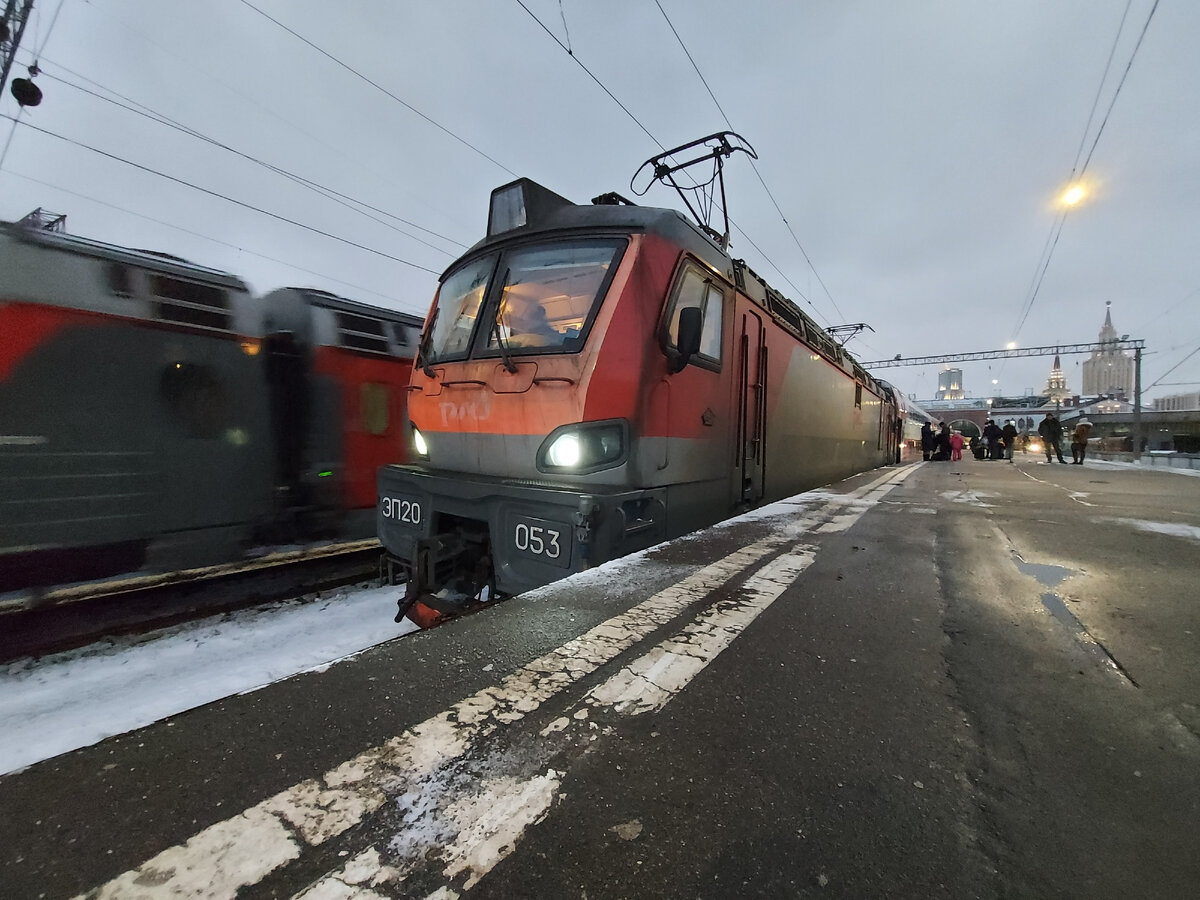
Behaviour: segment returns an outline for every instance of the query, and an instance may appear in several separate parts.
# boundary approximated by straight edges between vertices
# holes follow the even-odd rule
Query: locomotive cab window
[[[524,245],[473,261],[447,276],[439,291],[427,347],[422,356],[425,362],[465,359],[469,356],[490,357],[579,351],[595,316],[623,249],[623,242],[614,240],[576,240]]]
[[[488,283],[495,266],[495,256],[490,256],[470,263],[448,276],[441,286],[431,324],[432,330],[427,351],[423,354],[426,362],[464,357],[468,350]]]
[[[505,254],[500,267],[505,276],[495,303],[494,320],[485,338],[484,349],[489,355],[494,351],[539,353],[579,350],[586,327],[593,317],[620,247],[613,242],[574,241],[518,248]]]
[[[681,278],[669,317],[667,331],[667,343],[670,348],[677,348],[678,344],[680,315],[682,310],[690,307],[699,309],[702,317],[702,326],[699,352],[692,362],[711,368],[719,368],[721,362],[722,328],[725,293],[721,286],[714,282],[709,275],[693,267],[688,267]]]
[[[855,387],[855,402],[854,404],[856,408],[861,408],[862,404],[863,390],[863,384],[856,382]]]

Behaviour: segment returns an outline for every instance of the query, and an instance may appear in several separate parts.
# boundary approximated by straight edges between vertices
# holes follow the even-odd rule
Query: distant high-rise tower
[[[1112,395],[1129,396],[1133,393],[1135,360],[1117,346],[1118,334],[1111,322],[1111,303],[1107,303],[1105,322],[1099,334],[1099,343],[1093,351],[1089,359],[1082,363],[1082,393],[1086,395]]]
[[[1056,354],[1051,372],[1043,392],[1049,395],[1051,402],[1060,402],[1071,395],[1067,386],[1066,377],[1061,367],[1060,356]]]
[[[953,400],[964,399],[965,395],[962,386],[962,369],[949,368],[939,373],[938,389],[935,400]]]

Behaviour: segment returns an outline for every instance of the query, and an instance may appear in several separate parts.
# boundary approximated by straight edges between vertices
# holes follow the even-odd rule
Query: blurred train
[[[898,460],[904,423],[898,392],[869,375],[836,341],[740,260],[732,259],[714,231],[673,210],[637,206],[613,193],[579,206],[526,178],[492,192],[487,235],[446,270],[426,321],[409,395],[414,461],[380,469],[378,526],[394,581],[407,583],[399,612],[426,626],[491,599],[515,594],[790,495]]]
[[[927,423],[936,426],[939,421],[914,401],[905,397],[896,389],[885,382],[881,382],[891,389],[897,399],[900,423],[899,461],[914,461],[922,458],[921,441],[921,428]]]
[[[320,291],[288,288],[255,298],[239,278],[163,254],[108,245],[65,233],[64,218],[39,211],[0,228],[0,591],[29,589],[138,571],[165,571],[237,560],[266,546],[374,536],[375,472],[380,465],[406,459],[406,394],[422,318],[353,302]]]

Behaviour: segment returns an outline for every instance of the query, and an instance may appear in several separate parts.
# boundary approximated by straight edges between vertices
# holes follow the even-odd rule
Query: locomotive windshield
[[[470,262],[449,275],[441,286],[426,361],[525,353],[568,352],[579,350],[624,243],[605,240],[544,243],[522,246]]]

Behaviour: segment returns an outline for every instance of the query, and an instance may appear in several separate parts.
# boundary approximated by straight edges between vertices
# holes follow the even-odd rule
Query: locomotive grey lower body
[[[407,585],[397,621],[418,602],[442,616],[457,614],[484,595],[491,599],[518,594],[604,562],[651,546],[670,537],[667,522],[667,489],[590,489],[583,493],[571,488],[459,473],[431,472],[408,466],[387,466],[379,471],[378,532],[394,582],[403,578]]]

